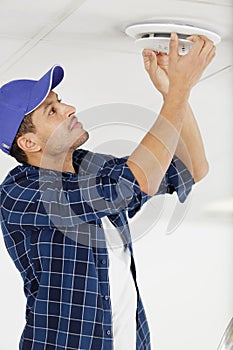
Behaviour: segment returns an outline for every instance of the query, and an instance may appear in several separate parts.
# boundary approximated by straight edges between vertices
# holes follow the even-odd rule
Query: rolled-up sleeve
[[[141,207],[150,197],[141,191],[137,181],[126,163],[128,158],[124,157],[125,158],[115,158],[108,161],[100,168],[96,176],[97,177],[89,176],[80,180],[79,185],[82,195],[83,200],[92,207],[93,211],[100,217],[104,215],[114,214],[122,210],[128,210],[130,218],[134,212],[138,211]]]
[[[172,194],[176,192],[179,200],[182,204],[185,201],[192,189],[192,187],[195,183],[193,178],[190,172],[182,161],[176,156],[174,156],[166,173],[161,183],[158,191],[155,195],[166,194],[164,193]]]

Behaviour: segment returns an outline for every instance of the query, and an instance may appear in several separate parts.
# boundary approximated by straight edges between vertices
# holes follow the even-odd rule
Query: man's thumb
[[[177,60],[178,56],[178,37],[176,33],[173,32],[171,33],[170,42],[169,55],[172,60]]]

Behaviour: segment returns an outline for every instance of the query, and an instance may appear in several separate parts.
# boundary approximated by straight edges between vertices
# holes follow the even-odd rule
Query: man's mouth
[[[70,130],[76,129],[77,128],[81,128],[82,126],[83,125],[79,122],[77,117],[75,115],[74,117],[73,115],[72,120],[70,124]]]

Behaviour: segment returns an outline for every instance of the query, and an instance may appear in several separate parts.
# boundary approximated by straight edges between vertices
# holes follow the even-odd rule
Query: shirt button
[[[101,264],[106,264],[106,260],[102,259],[104,260],[101,260]]]
[[[106,333],[109,337],[111,334],[111,330],[107,330]]]
[[[106,301],[109,300],[109,296],[105,295],[107,296],[104,296],[104,298]]]

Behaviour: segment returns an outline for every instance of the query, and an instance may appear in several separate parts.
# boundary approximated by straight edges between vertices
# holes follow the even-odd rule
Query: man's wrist
[[[151,81],[156,89],[157,90],[160,92],[163,97],[164,100],[167,95],[168,93],[168,91],[164,91],[166,90],[161,86],[159,86],[158,81],[157,83],[156,79],[150,77]]]
[[[171,100],[173,100],[179,102],[177,103],[186,101],[188,102],[191,90],[186,87],[184,87],[179,84],[169,87],[168,93],[164,94],[163,93],[164,101],[168,99]]]

